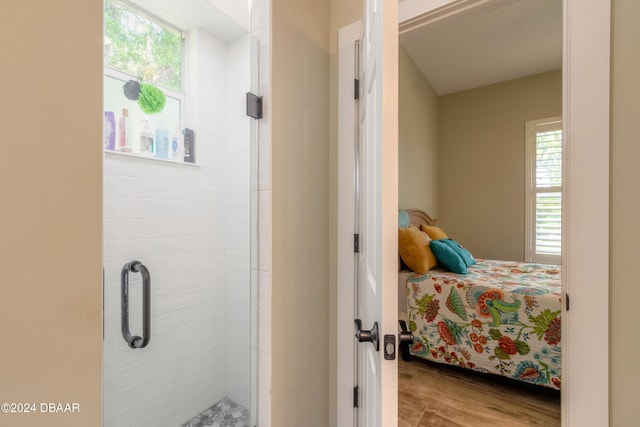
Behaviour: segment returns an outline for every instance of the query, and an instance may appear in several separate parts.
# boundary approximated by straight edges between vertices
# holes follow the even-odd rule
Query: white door
[[[398,78],[397,74],[398,34],[397,2],[377,0],[365,0],[360,43],[360,98],[358,112],[359,135],[357,143],[358,161],[357,173],[356,232],[359,236],[357,259],[356,323],[360,322],[361,331],[357,334],[356,367],[359,398],[356,417],[358,426],[370,427],[397,426],[397,345],[397,249],[397,104]],[[385,342],[385,338],[393,340],[393,345]]]

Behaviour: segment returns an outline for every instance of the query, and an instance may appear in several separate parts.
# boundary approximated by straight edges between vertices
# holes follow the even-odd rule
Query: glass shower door
[[[250,11],[233,4],[234,10],[221,10],[203,1],[163,2],[152,0],[108,0],[105,4],[105,35],[104,240],[103,425],[116,427],[137,426],[170,427],[198,425],[255,426],[257,280],[251,278],[252,248],[256,243],[256,207],[250,190],[257,174],[257,123],[246,115],[246,93],[255,87],[258,69],[250,34]]]

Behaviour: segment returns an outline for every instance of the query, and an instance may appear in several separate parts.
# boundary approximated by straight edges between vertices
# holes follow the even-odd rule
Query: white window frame
[[[157,16],[140,6],[131,2],[119,0],[118,2],[138,14],[155,23],[172,31],[179,33],[182,41],[181,56],[181,91],[176,91],[162,85],[158,85],[162,90],[166,96],[180,101],[180,128],[185,127],[185,101],[186,99],[185,78],[187,70],[186,58],[187,44],[187,32],[175,25]],[[124,82],[131,80],[137,80],[139,76],[135,76],[125,71],[113,68],[105,64],[103,65],[104,75],[110,77],[121,80]]]
[[[536,187],[536,134],[540,132],[559,130],[563,129],[561,116],[556,117],[527,121],[525,126],[526,130],[526,138],[525,187],[526,191],[525,204],[525,262],[531,262],[555,264],[561,265],[562,255],[547,254],[537,253],[535,247],[536,237],[535,232],[536,220],[535,216],[536,206],[536,194],[546,192],[560,193],[562,198],[563,207],[563,211],[562,215],[564,216],[564,196],[563,185],[545,188],[541,189]],[[563,146],[564,144],[564,134],[563,136]]]

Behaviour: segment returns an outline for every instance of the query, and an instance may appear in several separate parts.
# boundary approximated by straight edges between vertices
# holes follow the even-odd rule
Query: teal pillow
[[[430,247],[436,258],[439,265],[452,272],[460,274],[467,274],[467,267],[461,256],[457,254],[451,246],[444,242],[445,239],[439,239],[430,241]]]
[[[468,267],[476,263],[475,259],[470,252],[456,241],[452,239],[448,238],[446,239],[442,239],[445,243],[455,251],[464,261],[466,266]]]
[[[454,240],[447,238],[442,239],[432,240],[430,243],[430,247],[436,258],[439,265],[452,272],[460,274],[467,274],[467,267],[471,265],[475,264],[475,260],[471,254]]]
[[[408,228],[410,225],[410,220],[407,212],[403,210],[399,210],[398,213],[398,223],[399,228]]]

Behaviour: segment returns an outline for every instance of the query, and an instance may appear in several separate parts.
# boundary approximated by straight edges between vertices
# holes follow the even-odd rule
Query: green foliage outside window
[[[105,64],[110,67],[119,70],[144,81],[176,91],[180,93],[182,86],[182,34],[172,30],[155,22],[139,12],[133,10],[114,0],[105,0]]]

